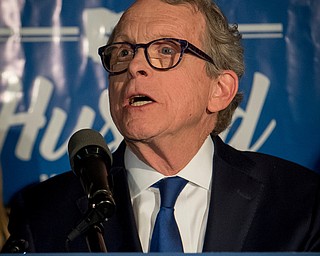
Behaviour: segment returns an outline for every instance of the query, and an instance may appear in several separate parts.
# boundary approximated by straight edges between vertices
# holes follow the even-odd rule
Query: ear
[[[208,101],[208,110],[212,113],[217,112],[224,109],[228,106],[235,96],[238,90],[238,84],[239,80],[238,77],[234,71],[230,70],[225,70],[217,77],[219,78],[214,79],[211,84],[210,97]]]

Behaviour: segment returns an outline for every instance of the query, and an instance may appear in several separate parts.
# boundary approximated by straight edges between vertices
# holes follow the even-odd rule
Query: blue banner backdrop
[[[4,200],[8,202],[13,193],[24,186],[35,181],[44,180],[51,176],[70,169],[67,153],[68,138],[77,130],[85,127],[101,131],[113,151],[122,139],[111,120],[108,105],[108,84],[107,75],[100,63],[97,48],[106,43],[112,29],[122,13],[133,1],[125,0],[71,0],[67,1],[59,0],[0,0],[0,147]],[[320,173],[320,63],[320,31],[317,26],[320,22],[320,2],[316,0],[266,0],[218,0],[218,4],[223,10],[231,23],[238,23],[243,36],[246,59],[246,72],[239,86],[246,96],[241,107],[236,111],[231,128],[221,135],[224,140],[239,149],[263,152],[291,160]]]

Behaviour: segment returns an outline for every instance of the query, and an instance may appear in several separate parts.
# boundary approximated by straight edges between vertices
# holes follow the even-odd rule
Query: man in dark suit
[[[174,206],[176,223],[184,252],[221,251],[320,251],[320,179],[318,175],[298,165],[278,158],[256,153],[239,151],[223,143],[218,136],[229,124],[233,113],[242,97],[238,92],[238,79],[244,74],[243,53],[237,26],[230,26],[218,7],[209,0],[180,1],[168,0],[138,0],[126,11],[115,28],[107,45],[98,50],[105,68],[109,73],[109,93],[111,114],[116,125],[125,139],[114,155],[114,161],[109,175],[116,206],[115,214],[104,224],[104,236],[107,249],[114,252],[152,252],[153,234],[159,221],[157,216],[163,197],[159,181],[171,177],[180,177],[187,181],[179,195]],[[17,195],[12,206],[9,228],[11,235],[6,248],[23,238],[28,244],[29,251],[44,252],[65,252],[65,241],[70,231],[83,217],[87,210],[88,202],[78,179],[70,172],[55,177]],[[69,251],[88,251],[84,236],[79,236],[69,244]]]

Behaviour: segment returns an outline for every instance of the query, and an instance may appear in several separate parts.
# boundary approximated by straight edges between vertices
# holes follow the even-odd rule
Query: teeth
[[[133,106],[140,106],[153,102],[151,101],[140,101],[138,102],[136,102],[129,105]]]
[[[152,100],[151,100],[147,97],[143,95],[139,95],[135,96],[129,99],[129,104],[132,106],[140,106],[150,103],[152,103]]]

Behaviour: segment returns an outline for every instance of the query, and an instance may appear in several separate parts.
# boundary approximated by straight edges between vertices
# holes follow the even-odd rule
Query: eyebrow
[[[114,39],[112,43],[117,42],[128,42],[130,41],[128,36],[124,35],[120,35],[122,34],[114,36]],[[129,40],[126,40],[127,39]]]
[[[113,42],[110,43],[125,42],[126,42],[134,44],[140,43],[147,43],[158,39],[165,38],[177,38],[181,39],[186,40],[184,37],[180,37],[167,34],[159,34],[156,36],[149,36],[142,42],[141,41],[137,42],[136,40],[131,40],[126,34],[120,35],[122,34],[115,36]]]

